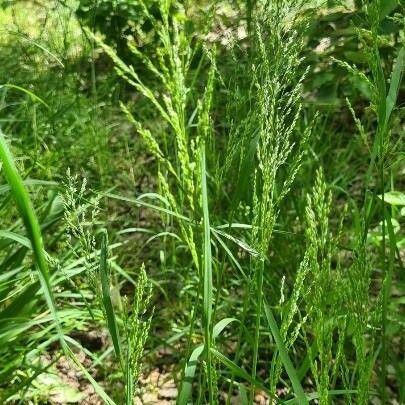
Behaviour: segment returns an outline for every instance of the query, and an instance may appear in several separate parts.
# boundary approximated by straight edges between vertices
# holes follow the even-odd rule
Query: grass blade
[[[203,212],[203,273],[203,302],[204,338],[205,336],[204,349],[206,354],[208,386],[209,398],[210,403],[213,403],[213,381],[211,355],[211,326],[212,310],[213,292],[212,269],[211,237],[208,202],[208,197],[206,175],[205,143],[202,143],[200,151],[201,177],[202,206]]]
[[[49,109],[50,109],[50,106],[41,98],[36,95],[32,92],[22,87],[12,84],[2,84],[4,85],[0,85],[0,89],[2,87],[11,88],[22,92],[30,96],[30,97],[34,102],[36,101],[40,103]]]
[[[291,383],[299,404],[301,405],[309,403],[299,379],[296,370],[293,365],[289,356],[287,350],[285,346],[275,319],[270,307],[265,301],[264,303],[264,307],[267,320],[272,334],[276,343],[277,348],[279,352],[281,360],[290,379]]]
[[[31,249],[31,243],[29,239],[24,236],[17,233],[11,231],[1,230],[0,231],[0,238],[10,239],[8,240],[14,241],[29,249]]]
[[[239,393],[240,397],[241,405],[247,405],[248,403],[248,397],[246,389],[244,385],[242,384],[238,384]]]
[[[102,300],[107,320],[107,324],[108,328],[113,344],[116,355],[122,365],[122,355],[121,350],[119,333],[117,323],[113,306],[110,293],[110,288],[108,266],[108,235],[105,229],[102,233],[101,249],[100,254],[100,263],[99,267],[102,291]]]
[[[327,393],[331,396],[340,396],[352,394],[357,394],[358,390],[346,389],[343,389],[339,390],[331,390]],[[300,403],[297,398],[293,398],[282,403],[285,405],[287,404],[292,405],[301,405],[301,401]],[[308,399],[310,400],[314,400],[319,398],[319,396],[318,392],[308,393]]]
[[[58,183],[52,181],[48,181],[35,179],[28,179],[30,178],[23,180],[23,183],[25,187],[38,186],[57,186]],[[4,185],[0,185],[0,195],[4,194],[9,192],[11,188],[8,184]]]
[[[399,52],[398,56],[394,65],[393,70],[391,75],[391,79],[389,91],[386,100],[386,110],[385,125],[387,125],[393,109],[396,103],[397,98],[399,89],[401,83],[403,71],[405,67],[405,46]]]
[[[235,318],[224,318],[215,325],[213,329],[213,333],[212,335],[214,339],[219,336],[226,327],[231,323],[235,321],[239,321]]]
[[[177,405],[187,405],[191,396],[192,386],[198,362],[200,356],[204,350],[204,346],[201,345],[195,348],[190,357],[187,363],[179,395],[177,401]]]
[[[36,264],[39,271],[38,272],[43,292],[48,306],[55,322],[57,329],[58,336],[63,346],[64,340],[63,335],[58,317],[54,299],[51,287],[48,265],[45,255],[45,251],[39,223],[31,202],[22,180],[14,163],[14,160],[2,132],[0,130],[0,159],[3,164],[3,168],[6,179],[9,184],[20,214],[23,220],[29,238],[31,243]]]
[[[177,402],[178,405],[187,405],[190,399],[193,380],[195,375],[196,369],[200,355],[204,352],[204,345],[199,345],[201,346],[196,347],[192,353],[186,366],[182,383],[179,396]],[[238,320],[234,318],[224,318],[215,325],[213,329],[213,338],[218,337],[227,326],[231,323]]]
[[[123,201],[131,202],[144,207],[153,209],[159,212],[161,212],[167,214],[176,218],[180,220],[183,220],[187,222],[192,222],[190,219],[169,209],[152,204],[145,202],[140,199],[122,196],[110,193],[105,193],[104,195],[109,198],[115,199]]]
[[[256,379],[252,379],[251,375],[221,353],[215,349],[211,348],[212,354],[226,367],[233,373],[233,375],[237,376],[245,380],[250,383],[254,387],[259,388],[265,392],[269,395],[271,395],[270,391],[264,386],[264,384]]]
[[[65,351],[67,354],[73,361],[76,365],[83,373],[90,382],[94,388],[96,393],[100,396],[107,405],[116,405],[116,403],[107,395],[103,389],[80,362],[75,355],[67,345],[65,345]]]

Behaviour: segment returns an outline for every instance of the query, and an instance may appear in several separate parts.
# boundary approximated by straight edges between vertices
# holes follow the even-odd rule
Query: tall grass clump
[[[370,107],[377,125],[372,129],[372,137],[365,136],[367,127],[357,118],[349,100],[347,100],[358,129],[370,153],[368,166],[364,178],[363,204],[356,208],[358,224],[355,248],[355,259],[352,273],[353,277],[351,285],[353,296],[351,302],[356,303],[353,309],[357,315],[358,320],[354,335],[359,374],[359,388],[358,397],[359,403],[367,403],[369,394],[369,387],[372,371],[378,364],[380,369],[378,373],[380,377],[379,390],[383,404],[387,402],[387,365],[389,353],[388,342],[388,329],[389,325],[388,304],[390,298],[396,258],[401,268],[401,258],[397,255],[396,238],[392,223],[392,211],[385,201],[385,195],[393,187],[391,170],[389,161],[393,161],[399,144],[392,136],[391,124],[405,65],[405,49],[403,45],[398,50],[397,57],[393,64],[391,75],[383,60],[378,44],[380,39],[380,23],[385,11],[383,3],[378,1],[363,5],[368,29],[357,33],[365,51],[368,70],[367,76],[355,66],[337,60],[352,76],[357,76],[368,90]],[[375,255],[371,253],[368,241],[372,225],[375,220],[379,221],[381,228],[380,248],[378,254],[378,265],[381,269],[380,279],[382,284],[374,298],[369,295],[374,275],[371,268]],[[375,330],[370,330],[370,325],[375,325]],[[376,363],[380,358],[380,364]]]
[[[57,128],[66,128],[61,137],[76,131],[90,141],[100,130],[103,140],[82,154],[97,157],[100,188],[86,166],[69,170],[59,186],[20,176],[42,172],[41,144],[35,146],[35,163],[23,158],[15,165],[6,142],[0,137],[1,173],[9,183],[0,187],[0,210],[3,220],[0,231],[0,267],[0,343],[7,344],[8,359],[27,344],[8,370],[0,366],[0,400],[32,400],[38,374],[48,372],[38,359],[44,351],[69,357],[106,404],[130,404],[143,397],[142,384],[156,375],[176,386],[177,404],[285,403],[310,404],[389,402],[391,394],[405,399],[400,354],[402,263],[401,223],[405,201],[399,190],[401,131],[402,76],[405,65],[402,6],[396,1],[347,2],[288,0],[213,1],[195,2],[168,0],[120,2],[79,2],[76,16],[106,37],[83,28],[92,50],[89,78],[79,85],[90,92],[82,95],[85,110],[73,124],[53,111],[55,105],[16,84],[1,86],[1,106],[14,110],[6,101],[17,91],[35,103],[26,125],[13,123],[6,128],[34,128],[34,139],[41,139],[45,107]],[[95,353],[82,347],[71,331],[108,330],[108,344]],[[102,101],[107,76],[120,95],[119,108],[110,105],[111,115],[94,123],[101,105],[108,110],[108,100]],[[48,187],[50,193],[35,194],[35,212],[27,188]],[[73,347],[93,359],[88,369],[79,362]],[[130,183],[120,168],[132,166]],[[160,400],[166,399],[164,390],[154,387]],[[23,116],[22,106],[14,109],[15,117]],[[100,128],[112,117],[114,122],[111,127]],[[8,341],[16,342],[16,350],[8,349]],[[49,171],[67,167],[64,161]],[[121,25],[113,25],[116,18],[124,18]],[[112,60],[112,72],[103,52]],[[111,179],[109,174],[120,171],[120,176]],[[3,387],[16,380],[16,388]]]
[[[165,126],[165,130],[160,137],[154,136],[148,128],[131,113],[128,107],[122,104],[122,108],[158,164],[159,194],[148,195],[158,200],[162,207],[156,207],[163,215],[162,219],[169,227],[173,220],[178,224],[182,241],[186,244],[192,261],[192,267],[198,278],[198,292],[191,304],[194,308],[191,312],[189,337],[193,335],[196,314],[201,310],[202,314],[201,321],[204,339],[204,368],[206,376],[204,386],[208,387],[209,402],[214,404],[213,365],[211,360],[213,287],[209,207],[205,152],[210,144],[211,127],[210,118],[211,101],[214,84],[215,64],[215,50],[202,50],[201,44],[194,44],[192,37],[187,35],[181,16],[174,15],[169,11],[174,4],[170,1],[160,1],[160,20],[150,14],[145,6],[143,11],[153,25],[159,39],[158,57],[157,61],[153,61],[133,44],[129,43],[130,49],[134,55],[160,83],[161,87],[158,95],[142,81],[132,66],[125,64],[106,44],[100,44],[114,61],[119,74],[150,102]],[[197,97],[198,73],[191,69],[192,63],[209,65],[204,92]],[[141,206],[143,197],[135,201]]]
[[[204,50],[199,64],[209,64],[204,93],[198,98],[199,69],[193,70],[191,65],[202,46],[188,39],[179,20],[169,14],[170,2],[163,0],[160,4],[161,22],[150,15],[161,43],[157,53],[159,57],[155,63],[133,45],[129,45],[136,58],[141,61],[162,85],[158,95],[141,80],[133,67],[126,64],[105,44],[100,44],[114,61],[119,74],[150,102],[168,129],[158,138],[123,105],[123,110],[133,124],[157,162],[160,194],[156,196],[164,206],[154,206],[171,219],[177,219],[182,238],[188,247],[195,270],[199,278],[199,288],[190,322],[190,336],[194,328],[195,316],[201,306],[204,341],[204,361],[205,379],[198,398],[207,390],[209,403],[216,403],[216,377],[211,356],[213,325],[213,298],[217,288],[214,284],[210,217],[205,152],[215,153],[211,139],[210,109],[216,68],[214,50]],[[299,7],[297,3],[264,2],[257,5],[255,23],[252,40],[254,58],[249,64],[251,84],[251,107],[246,117],[239,117],[238,130],[230,134],[228,160],[231,164],[236,156],[246,156],[246,148],[253,146],[255,151],[254,162],[250,176],[253,186],[253,209],[252,224],[247,225],[252,229],[252,248],[229,235],[225,235],[259,258],[251,260],[248,284],[255,287],[246,291],[245,299],[256,315],[250,382],[256,383],[256,372],[262,323],[263,293],[263,280],[270,241],[280,203],[287,194],[296,175],[311,131],[310,127],[302,134],[298,134],[297,123],[301,115],[302,82],[306,72],[301,66],[305,22],[298,20]],[[190,392],[190,381],[184,380],[181,393]],[[296,383],[298,397],[303,397],[302,387]],[[190,377],[190,367],[196,367],[190,362],[186,368],[186,376]],[[146,206],[142,197],[132,201]],[[188,394],[180,395],[183,404],[188,400]],[[244,140],[237,139],[242,130]],[[283,351],[283,360],[289,356]],[[251,401],[255,394],[251,388]],[[221,246],[230,251],[222,241]],[[223,184],[216,184],[218,190]],[[220,233],[215,231],[216,238]]]
[[[306,20],[301,18],[301,5],[296,2],[274,2],[256,2],[251,38],[252,44],[248,64],[250,83],[246,86],[241,82],[237,82],[236,95],[245,113],[244,117],[232,116],[231,131],[225,168],[238,171],[239,177],[250,180],[242,194],[237,190],[233,191],[244,200],[244,195],[251,196],[244,203],[251,207],[251,245],[258,254],[250,259],[248,285],[245,292],[244,317],[251,313],[255,320],[252,351],[251,378],[256,380],[263,325],[263,308],[266,295],[268,275],[272,265],[269,259],[272,236],[281,204],[288,193],[298,171],[311,133],[311,125],[307,125],[304,131],[300,132],[300,121],[303,117],[302,112],[302,101],[303,83],[306,73],[302,58]],[[285,329],[280,340],[278,327],[275,322],[271,307],[266,305],[267,318],[270,322],[270,328],[279,350],[278,360],[282,359],[288,373],[296,374],[285,348]],[[293,384],[295,393],[300,400],[306,402],[300,383],[293,375],[289,375]],[[271,376],[272,381],[278,382],[279,371]],[[252,388],[250,398],[252,404],[256,392]],[[239,359],[240,354],[236,353],[235,361]],[[275,384],[271,390],[275,396]],[[243,92],[243,87],[248,88],[247,92]]]
[[[271,7],[267,15],[268,20],[261,24],[257,21],[256,38],[258,46],[258,61],[255,67],[255,86],[258,90],[256,97],[258,103],[254,110],[254,119],[258,124],[257,145],[257,165],[254,176],[252,235],[252,245],[259,251],[260,259],[252,264],[252,280],[256,288],[252,291],[256,298],[255,313],[256,318],[252,370],[252,379],[256,374],[262,314],[264,273],[267,267],[266,260],[273,231],[277,216],[278,207],[288,192],[300,165],[303,148],[310,133],[310,127],[298,140],[298,145],[294,145],[294,137],[301,111],[301,98],[303,74],[299,70],[301,64],[300,51],[302,51],[302,26],[287,30],[288,18],[293,18],[289,23],[294,23],[294,16],[288,14],[292,11],[287,5],[276,2]],[[266,26],[268,31],[263,32]]]

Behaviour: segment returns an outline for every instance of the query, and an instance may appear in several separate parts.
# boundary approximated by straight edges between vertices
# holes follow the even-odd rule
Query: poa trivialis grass
[[[90,72],[85,106],[88,116],[79,107],[74,115],[83,125],[60,120],[61,136],[79,128],[90,141],[97,136],[96,153],[89,147],[84,156],[95,154],[96,168],[87,181],[78,181],[87,166],[73,163],[72,171],[64,172],[59,193],[53,189],[45,198],[27,190],[51,185],[25,176],[55,170],[45,165],[42,155],[48,138],[40,136],[47,118],[59,123],[54,102],[18,82],[0,84],[1,105],[13,115],[7,129],[33,130],[35,163],[15,160],[9,150],[18,145],[24,151],[24,141],[7,143],[2,135],[0,143],[1,172],[7,184],[0,187],[0,207],[6,218],[0,231],[1,245],[11,250],[1,255],[0,298],[0,342],[29,343],[28,359],[48,350],[55,341],[92,384],[105,403],[131,403],[142,394],[141,377],[156,362],[163,373],[171,372],[177,387],[177,404],[210,404],[239,402],[250,405],[263,398],[275,403],[368,403],[376,400],[388,404],[391,396],[405,400],[400,359],[401,299],[395,296],[402,286],[401,231],[403,196],[398,190],[400,169],[402,77],[405,64],[403,41],[403,7],[397,2],[317,2],[266,0],[239,2],[206,2],[200,5],[171,0],[158,0],[152,4],[135,1],[139,19],[130,23],[127,50],[112,47],[118,38],[102,38],[90,26],[81,32],[92,50]],[[82,367],[72,349],[81,346],[69,334],[77,327],[73,319],[84,319],[79,328],[107,329],[109,345],[99,353],[85,352],[102,371],[104,359],[114,371],[109,380],[95,381],[93,368]],[[10,368],[0,367],[6,382],[18,381],[14,389],[0,387],[3,400],[24,399],[24,392],[40,372],[16,360]],[[79,69],[69,59],[68,40],[61,55],[59,46],[45,52],[37,40],[40,50],[60,62],[57,69]],[[108,175],[126,159],[151,163],[134,164],[130,174]],[[328,108],[317,99],[325,84],[338,95]],[[114,123],[102,127],[100,108],[110,108]],[[106,76],[121,91],[110,97],[102,82]],[[117,74],[100,67],[103,52],[110,58]],[[15,117],[23,116],[27,105],[31,124],[17,124]],[[25,102],[16,108],[6,102],[11,95]],[[125,132],[125,153],[119,149],[118,132]],[[332,33],[313,34],[326,21]],[[14,198],[15,207],[6,212],[8,194]],[[140,187],[137,170],[146,174],[147,181]],[[351,83],[339,94],[341,76]],[[352,16],[351,28],[335,28]],[[121,13],[125,0],[112,13]]]

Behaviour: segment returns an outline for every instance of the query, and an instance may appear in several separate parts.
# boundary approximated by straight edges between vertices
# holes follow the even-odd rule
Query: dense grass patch
[[[396,0],[348,1],[254,0],[199,1],[51,1],[12,1],[0,7],[0,214],[0,399],[2,403],[172,403],[185,404],[321,403],[397,404],[405,402],[404,338],[404,247],[403,220],[405,213],[403,148],[405,88],[402,79],[405,66],[404,5]]]

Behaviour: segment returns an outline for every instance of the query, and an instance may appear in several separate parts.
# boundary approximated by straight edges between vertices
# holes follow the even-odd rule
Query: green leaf
[[[107,405],[116,405],[116,403],[107,395],[103,389],[98,383],[91,375],[77,358],[70,348],[65,344],[64,346],[64,350],[67,354],[74,362],[76,365],[83,373],[90,382],[94,388],[96,393],[100,396]]]
[[[0,238],[10,239],[11,240],[16,242],[29,249],[31,249],[31,244],[30,240],[26,237],[12,231],[0,230]]]
[[[239,321],[235,318],[224,318],[215,325],[213,329],[213,338],[215,338],[219,336],[225,328],[226,327],[231,323],[235,321]]]
[[[210,229],[213,231],[213,235],[218,241],[223,248],[225,252],[229,257],[239,271],[243,277],[245,281],[249,281],[248,277],[246,275],[243,270],[241,266],[230,250],[220,236],[215,232],[213,228]]]
[[[204,350],[204,346],[200,345],[193,351],[186,366],[184,376],[180,390],[180,393],[176,403],[179,405],[187,405],[191,396],[192,385],[194,378],[198,361],[200,356]]]
[[[176,404],[183,405],[188,404],[191,396],[192,383],[194,378],[199,357],[203,353],[204,349],[204,345],[200,345],[195,348],[190,357],[185,369],[184,377],[182,383],[179,396]],[[215,325],[213,329],[213,339],[219,336],[225,328],[227,326],[231,323],[238,320],[234,318],[224,318]]]
[[[221,353],[211,347],[211,351],[214,356],[225,366],[235,375],[243,379],[248,382],[254,387],[260,388],[264,391],[269,395],[271,395],[270,391],[265,386],[262,382],[256,379],[252,379],[251,375]]]
[[[50,310],[57,328],[57,333],[62,345],[64,344],[63,334],[60,325],[55,304],[53,293],[51,288],[49,271],[39,223],[31,202],[22,180],[15,165],[13,157],[9,149],[3,134],[0,130],[0,159],[3,164],[3,168],[6,179],[10,186],[11,192],[15,200],[17,207],[22,218],[29,238],[30,239],[39,276],[43,292],[48,306]]]
[[[114,194],[109,193],[105,193],[104,196],[115,199],[134,203],[137,205],[153,209],[159,212],[161,212],[167,214],[180,220],[183,220],[187,222],[192,222],[190,219],[169,209],[152,204],[143,201],[139,198],[137,199],[129,197],[126,197]]]
[[[245,242],[223,231],[217,230],[219,229],[212,228],[212,231],[224,237],[238,245],[239,247],[247,252],[252,256],[255,257],[259,256],[259,253]]]
[[[23,180],[24,187],[39,186],[57,186],[58,183],[52,181],[48,181],[33,179],[27,179]],[[8,193],[9,192],[11,188],[8,184],[4,185],[0,185],[0,194]]]
[[[299,379],[297,375],[297,371],[293,365],[280,333],[280,332],[273,314],[269,305],[264,301],[265,314],[272,334],[276,343],[277,348],[279,352],[280,357],[286,371],[289,377],[298,402],[300,405],[309,404],[309,403]]]
[[[384,202],[391,205],[396,206],[405,206],[405,195],[403,192],[397,191],[389,191],[391,192],[384,193]],[[382,201],[383,197],[382,195],[378,195],[378,196]]]
[[[395,10],[395,9],[398,5],[398,0],[380,0],[380,14],[379,16],[381,20],[388,16],[391,12]]]

